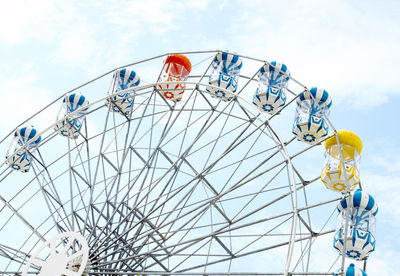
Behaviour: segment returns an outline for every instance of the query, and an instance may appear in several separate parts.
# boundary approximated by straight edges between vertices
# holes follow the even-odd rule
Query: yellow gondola
[[[321,175],[321,180],[325,185],[329,189],[343,193],[347,191],[346,184],[346,178],[349,185],[349,189],[353,191],[360,181],[359,165],[360,161],[360,154],[362,150],[362,143],[360,138],[353,132],[346,130],[339,130],[337,134],[339,138],[340,147],[337,142],[336,135],[334,135],[325,141],[325,165]],[[346,174],[344,173],[340,155],[340,151],[342,153]]]

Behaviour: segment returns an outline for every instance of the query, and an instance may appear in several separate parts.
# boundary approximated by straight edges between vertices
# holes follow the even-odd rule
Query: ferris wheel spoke
[[[32,264],[38,267],[43,267],[45,263],[46,262],[38,258],[33,258],[31,259],[30,260],[31,264]]]
[[[131,227],[126,231],[122,234],[122,235],[126,234],[134,228],[138,226],[138,225],[140,226],[138,227],[143,227],[141,226],[140,225],[144,225],[143,224],[138,224],[141,223],[143,223],[143,220],[146,220],[146,218],[140,218],[142,217],[138,218],[141,220],[133,226]],[[137,241],[136,237],[134,240]],[[157,233],[157,228],[156,231]],[[130,247],[130,244],[129,245]],[[104,252],[104,249],[103,250]]]
[[[151,136],[152,132],[152,129],[161,124],[165,118],[167,118],[169,114],[171,116],[173,113],[169,111],[166,111],[162,113],[161,112],[162,116],[155,121],[154,120],[154,116],[149,116],[152,121],[152,122],[148,128],[141,136],[137,137],[135,136],[138,134],[133,135],[130,145],[132,147],[136,147],[136,145],[143,141],[149,134],[149,132]],[[151,143],[153,139],[151,137],[148,141]],[[138,125],[138,127],[136,130],[136,131],[141,130]],[[149,148],[147,149],[152,149],[151,145],[147,147]],[[151,153],[150,151],[148,154],[148,158],[151,154]]]
[[[103,131],[101,136],[101,140],[100,145],[98,151],[97,159],[95,168],[94,169],[93,183],[90,188],[90,194],[89,205],[90,207],[94,204],[93,203],[94,190],[97,177],[101,160],[101,154],[104,144],[106,133],[108,120],[109,116],[109,112],[107,112],[106,115]],[[90,208],[90,210],[87,214],[85,220],[84,229],[86,228],[89,222],[91,215],[93,219],[93,213],[92,208]],[[89,232],[89,239],[93,236],[93,232]],[[95,221],[93,220],[92,219],[91,224],[94,225]],[[93,226],[92,231],[96,228],[94,227]]]
[[[234,128],[228,132],[221,135],[215,138],[200,146],[194,150],[191,150],[189,154],[187,155],[189,156],[193,155],[202,150],[208,146],[214,143],[219,139],[224,137],[239,129],[248,123],[248,121],[245,121],[240,125]],[[206,115],[205,113],[204,115]]]
[[[137,130],[138,130],[141,123],[141,121],[140,121],[136,128],[135,132],[131,140],[130,144],[132,144],[132,142],[135,136],[136,136]],[[114,183],[112,184],[113,186],[115,182],[118,176],[118,173],[114,179],[113,179],[112,183]],[[139,175],[142,174],[143,170],[147,167],[145,166],[144,166],[140,173],[139,174]],[[150,98],[146,106],[145,110],[147,109],[149,102],[150,104]],[[128,192],[123,198],[122,200],[124,200],[128,194]],[[126,155],[125,153],[124,160],[125,162],[126,156]],[[156,149],[153,153],[153,157],[155,152],[156,154]],[[143,112],[145,112],[144,110]],[[118,171],[119,173],[119,170]],[[108,222],[109,224],[109,221]]]
[[[104,191],[107,198],[109,198],[111,194],[111,190],[112,190],[114,185],[118,180],[119,169],[115,167],[113,163],[104,155],[103,155],[101,159],[102,169],[103,174],[103,178],[102,182],[104,183]],[[108,164],[116,171],[116,175],[109,180],[111,181],[108,182],[105,174],[107,170],[104,164]],[[98,216],[97,219],[92,220],[92,224],[95,225],[99,224],[99,219],[100,221],[101,216]],[[106,201],[101,208],[101,213],[103,212],[106,207]]]
[[[167,230],[167,233],[171,233],[170,235],[166,237],[164,243],[168,241],[170,239],[176,234],[180,232],[182,233],[182,236],[178,242],[179,243],[183,241],[190,231],[189,229],[192,229],[202,218],[210,208],[208,207],[210,206],[207,206],[204,208],[199,212],[195,215],[191,217],[186,219],[186,222],[182,224],[179,228],[172,230],[173,226],[174,226],[174,222],[172,223],[171,224]],[[181,214],[181,210],[175,219],[176,222],[179,218],[180,220],[179,215]],[[174,251],[175,247],[172,247],[170,251]],[[186,228],[187,226],[187,230],[183,230],[185,226]],[[206,226],[211,226],[212,224],[211,222],[211,224]],[[154,251],[157,248],[153,248]]]
[[[289,245],[290,242],[286,242],[284,243],[283,243],[275,245],[268,247],[263,248],[258,250],[253,250],[255,251],[247,252],[236,256],[239,258],[254,254],[255,254],[258,252],[264,251],[280,247],[284,246]],[[299,242],[300,241],[309,239],[312,236],[307,236],[305,237],[296,239],[295,242]],[[333,231],[333,230],[331,231],[323,232],[318,234],[317,236],[321,236],[332,233]],[[330,267],[329,272],[331,269]],[[326,273],[321,273],[324,274]]]
[[[197,241],[190,244],[182,249],[177,251],[177,252],[174,252],[174,255],[176,255],[178,251],[179,252],[180,252],[186,249],[191,247],[192,246],[197,243],[197,242]],[[231,259],[232,257],[232,255],[225,255],[228,257],[223,260],[224,261],[226,261]],[[205,263],[207,264],[205,264],[201,266],[206,266],[210,263]],[[215,237],[215,234],[214,236],[210,236],[211,238]],[[174,268],[173,271],[176,271]]]
[[[283,171],[286,166],[284,166],[276,172],[264,186],[260,189],[248,200],[246,204],[244,204],[242,208],[232,217],[232,220],[234,220],[242,213],[244,209],[246,209],[255,198],[260,195],[263,190],[276,179],[277,176]]]
[[[90,206],[88,206],[89,202],[85,199],[86,194],[89,193],[90,185],[83,189],[82,189],[79,184],[81,182],[77,180],[79,179],[83,181],[86,185],[87,183],[80,175],[77,171],[71,168],[74,183],[77,191],[74,196],[75,197],[77,198],[77,202],[76,206],[72,212],[71,214],[73,215],[75,219],[81,233],[84,233],[85,229],[85,221],[77,214],[76,210],[82,207],[85,211],[85,213],[89,212],[90,208]],[[83,222],[82,227],[79,221]],[[78,179],[77,178],[78,175]]]
[[[236,256],[241,254],[239,253],[243,251],[247,248],[250,247],[250,246],[258,241],[266,235],[270,234],[270,233],[286,223],[291,220],[291,217],[289,215],[288,217],[280,222],[279,222],[273,227],[257,237],[241,248],[236,251],[235,254]]]
[[[11,246],[0,244],[0,256],[5,258],[10,261],[8,262],[15,261],[21,264],[21,265],[26,263],[26,260],[29,259],[30,255],[24,251],[20,250],[22,249],[17,249]]]
[[[285,215],[285,214],[284,213],[284,215]]]
[[[146,254],[152,253],[152,254],[158,251],[162,250],[166,248],[172,248],[180,245],[189,244],[187,246],[180,250],[181,251],[191,246],[199,241],[211,236],[212,234],[209,235],[200,237],[201,238],[192,239],[182,242],[180,242],[176,244],[171,245],[162,249],[152,250],[148,252],[150,253],[145,252],[144,252],[140,254],[136,254],[137,257],[144,256],[148,255]],[[208,209],[204,209],[205,212]],[[214,232],[213,234],[215,234]]]
[[[178,137],[183,134],[185,138],[186,134],[190,128],[194,126],[196,123],[200,123],[204,118],[207,114],[208,115],[210,119],[210,117],[213,112],[214,111],[209,110],[205,110],[202,115],[192,121],[193,122],[188,121],[188,122],[185,128],[184,128],[178,132],[168,140],[167,140],[159,147],[163,148],[167,145],[173,142]],[[180,146],[180,148],[177,155],[181,155],[183,146],[184,143],[182,142]]]
[[[143,249],[143,246],[147,243],[146,240],[141,244],[143,245],[138,248],[140,249],[136,249],[139,251],[142,247]],[[154,252],[154,250],[151,251],[148,252],[150,253],[141,253],[145,255],[142,256],[146,256],[148,254],[154,254],[150,252]],[[160,250],[165,250],[165,248],[160,248]],[[137,254],[134,256],[139,256]]]
[[[330,215],[326,220],[324,224],[318,232],[310,231],[309,231],[311,235],[308,244],[302,252],[300,257],[293,269],[296,269],[305,254],[307,254],[307,270],[309,264],[311,253],[311,245],[316,241],[315,237],[322,233],[329,222],[336,212],[336,210],[332,210],[331,214]],[[326,202],[318,203],[320,204],[311,205],[306,208],[307,213],[309,213],[308,211],[312,208],[320,206],[324,204],[328,204],[328,203],[337,201],[340,199],[334,199],[336,200],[331,200]],[[325,232],[332,232],[335,230],[326,231],[325,229]],[[332,268],[331,266],[328,270],[330,271]],[[340,255],[336,260],[335,262],[339,259]]]
[[[86,181],[84,181],[88,186],[90,188],[91,188],[93,184],[92,179],[91,157],[90,150],[89,138],[87,122],[86,118],[84,119],[85,131],[85,137],[88,137],[85,139],[86,159],[85,161],[82,161],[82,165],[83,167],[86,162],[87,166],[87,174],[85,170]],[[90,212],[89,208],[86,213],[88,214]],[[89,206],[90,204],[90,198],[89,200]],[[83,227],[84,231],[85,231],[85,227]],[[85,232],[83,232],[83,236],[85,233]],[[82,177],[80,178],[83,180]],[[83,159],[85,158],[80,158]]]
[[[251,216],[270,206],[287,197],[292,193],[288,192],[287,193],[283,193],[283,194],[268,202],[267,203],[262,205],[257,208],[252,210],[245,214],[240,217],[239,217],[232,221],[233,225],[234,224],[240,221],[244,220],[250,216]],[[275,216],[272,218],[276,218],[280,216],[283,216],[289,213],[291,213],[293,212],[288,212],[288,213],[284,213],[278,216]]]
[[[238,92],[237,90],[237,95],[241,94],[244,90],[251,82],[252,81],[253,81],[258,74],[259,72],[259,70],[257,70],[247,81],[241,88]]]
[[[186,155],[186,152],[189,152],[192,147],[205,132],[214,124],[218,117],[220,117],[222,113],[220,112],[218,112],[218,114],[215,119],[210,121],[214,113],[214,109],[213,108],[211,113],[210,111],[209,117],[206,119],[206,123],[204,124],[203,125],[197,134],[192,143],[186,150],[183,154]],[[228,108],[229,104],[222,109],[224,110]],[[179,111],[178,115],[182,112],[180,111]],[[177,116],[176,116],[175,120],[179,117]],[[188,102],[184,103],[187,104],[187,103]],[[174,122],[175,124],[175,121]]]
[[[208,171],[214,167],[218,161],[225,157],[225,156],[231,152],[250,136],[252,134],[258,130],[261,126],[259,126],[256,128],[249,134],[243,138],[238,142],[229,146],[220,156],[220,159],[217,160],[213,162],[202,171],[201,173],[207,172]]]
[[[178,245],[188,244],[189,242],[189,245],[184,248],[190,247],[190,242],[191,243],[197,243],[198,241],[208,237],[211,235],[215,235],[231,231],[252,225],[259,223],[277,218],[282,216],[286,216],[291,214],[291,212],[287,212],[289,213],[285,213],[260,220],[256,221],[253,223],[249,223],[237,226],[230,229],[226,229],[224,230],[225,227],[215,231],[209,235],[200,237],[200,238],[193,239],[178,243],[177,245],[170,245],[163,248],[167,248],[174,247]],[[153,254],[162,249],[157,249],[159,250],[153,250],[148,253],[143,253],[135,255],[135,257],[139,257],[144,256],[150,253],[152,253]],[[281,246],[287,245],[289,242],[285,242],[287,243],[283,243],[276,246],[268,247],[265,249],[269,249]],[[317,234],[315,235],[322,235],[328,233],[330,233],[334,230],[330,231],[329,231]],[[245,256],[249,254],[247,254],[242,254],[242,256]]]
[[[247,119],[246,121],[249,121],[253,123],[255,120],[261,116],[261,113],[259,112],[257,112],[257,115],[251,114],[249,110],[244,107],[238,99],[237,97],[235,100],[234,98],[235,105],[238,106],[241,111],[242,115],[243,113]],[[271,138],[270,136],[269,138]]]
[[[144,223],[145,223],[147,227],[150,227],[150,229],[155,230],[155,234],[161,238],[161,242],[163,242],[166,240],[161,233],[157,230],[155,225],[149,220],[148,219],[144,219]],[[143,213],[139,210],[137,210],[139,209],[135,210],[135,217],[138,217],[136,218],[141,219],[145,217]],[[149,234],[150,238],[156,242],[157,243],[159,243],[158,240],[154,238],[153,234]],[[130,207],[127,207],[125,208],[130,209]],[[168,254],[168,252],[166,249],[166,253]],[[144,225],[143,223],[141,226]],[[122,214],[121,217],[123,217]],[[125,233],[128,234],[128,233],[129,232]],[[121,240],[126,240],[124,239],[123,239]]]
[[[176,191],[181,189],[182,187],[182,186],[180,187],[175,187],[175,188],[170,190],[167,194],[162,195],[161,199],[162,198],[163,198],[167,196],[173,192],[177,192]],[[151,199],[153,200],[149,202],[149,204],[152,203],[156,202],[159,199],[155,198],[153,199]],[[187,174],[188,176],[193,177],[193,175]],[[168,212],[164,214],[167,214],[172,211],[166,211]],[[173,210],[177,210],[176,208]],[[200,200],[198,203],[201,202]],[[202,201],[204,201],[203,199]],[[196,204],[195,202],[194,204]],[[165,206],[164,204],[163,206]],[[159,217],[158,215],[157,217]],[[154,216],[153,217],[154,219]]]
[[[184,141],[185,143],[187,137],[188,131],[192,125],[205,116],[210,111],[204,112],[198,119],[194,119],[192,122],[193,113],[195,109],[196,100],[198,99],[198,93],[195,93],[197,89],[195,87],[192,94],[194,94],[194,99],[191,106],[187,120],[186,126],[184,129],[184,135],[183,135],[180,147],[179,146],[178,156],[181,156],[184,144]],[[199,83],[204,76],[205,75],[203,75],[199,81]],[[168,142],[165,144],[168,144],[169,140]],[[181,132],[177,133],[180,134]]]
[[[54,256],[58,253],[57,249],[57,245],[55,241],[53,240],[54,241],[50,241],[46,244],[50,251],[49,256]]]
[[[231,186],[231,187],[221,194],[224,194],[229,193],[233,191],[258,178],[269,172],[274,169],[279,167],[287,162],[287,160],[283,160],[273,164],[266,168],[262,171],[254,175],[252,174],[259,168],[277,154],[279,153],[279,150],[277,150],[259,164],[244,176],[238,181]],[[292,184],[287,184],[290,185]]]
[[[133,243],[134,242],[136,242],[143,238],[145,238],[150,234],[152,234],[156,231],[154,230],[149,231],[151,232],[141,233],[141,235],[134,238],[136,239],[132,242],[130,243],[129,242],[127,246],[131,246]],[[198,212],[201,213],[207,209],[209,207],[206,207],[206,208]],[[142,220],[143,222],[143,218],[136,224],[137,226]],[[188,212],[191,213],[197,210],[192,210]],[[107,255],[102,257],[103,258],[107,257]],[[161,227],[157,227],[158,229]],[[175,221],[174,219],[172,222]],[[122,247],[125,248],[126,246]],[[194,217],[196,217],[195,215]],[[165,247],[164,248],[165,250]],[[104,249],[103,250],[104,252]]]
[[[165,127],[164,129],[164,134],[165,132]],[[160,143],[162,140],[158,143],[160,144]],[[154,155],[153,154],[153,156],[154,156]]]
[[[54,216],[51,206],[54,210],[58,215],[59,217],[63,217],[59,211],[60,209],[66,219],[62,220],[67,223],[65,225],[68,230],[72,228],[71,220],[74,218],[68,218],[67,212],[64,207],[64,205],[61,200],[60,196],[54,184],[54,178],[51,176],[47,166],[39,150],[37,150],[39,156],[41,160],[41,163],[44,168],[41,172],[40,168],[36,168],[34,164],[32,167],[35,175],[35,178],[39,185],[41,191],[46,203],[49,212],[53,218],[56,226],[58,223]]]
[[[223,131],[226,126],[229,116],[232,112],[234,105],[232,104],[228,114],[228,116],[226,116],[225,121],[223,123],[219,133],[218,133],[217,137],[214,142],[213,140],[213,145],[206,160],[202,169],[204,170],[208,163],[213,153],[218,142],[221,137],[221,135]]]
[[[309,246],[309,247],[307,250],[308,254],[307,252],[306,268],[305,271],[309,271],[310,260],[311,256],[311,250],[312,238],[310,238],[309,242],[308,240]],[[310,229],[311,229],[312,222],[311,221],[311,217],[309,209],[307,209],[306,212],[307,218],[307,222]],[[306,191],[307,187],[304,187],[303,192],[305,203],[307,207],[309,205]],[[302,255],[303,257],[303,254]]]
[[[185,259],[184,259],[173,268],[172,271],[176,271],[176,269],[184,263],[190,258],[196,255],[197,252],[207,245],[212,243],[212,239],[208,240],[206,240],[206,241],[199,245],[197,249],[193,249],[193,252],[187,255]],[[209,264],[207,263],[204,265],[206,266]]]
[[[56,202],[60,204],[61,201],[60,196],[54,184],[54,177],[51,176],[48,167],[45,162],[39,149],[37,149],[38,154],[40,159],[40,163],[43,169],[37,168],[36,172],[35,170],[35,175],[36,179],[38,179],[40,175],[43,179],[43,183],[46,179],[46,187],[47,185],[52,193],[49,193]],[[48,180],[47,181],[45,176],[47,176]]]
[[[257,136],[255,140],[251,145],[249,148],[249,150],[242,156],[241,157],[239,162],[236,162],[236,167],[230,175],[226,181],[223,187],[221,188],[219,193],[223,193],[221,192],[224,191],[228,184],[234,176],[241,166],[246,159],[250,152],[253,148],[255,144],[258,140],[261,134],[260,132],[259,136]],[[217,171],[215,170],[209,172],[209,174],[214,173]],[[257,169],[258,169],[258,167],[254,168]]]
[[[39,185],[40,190],[43,196],[46,206],[55,225],[59,225],[59,221],[54,217],[54,214],[56,214],[60,217],[62,217],[60,210],[64,214],[65,220],[61,221],[65,223],[65,227],[69,229],[71,228],[71,224],[63,205],[54,195],[45,188],[46,186],[51,185],[46,181],[44,177],[42,177],[43,179],[43,184],[39,178],[40,177],[37,173],[34,165],[33,164],[32,169],[34,171],[35,177]],[[58,206],[54,205],[57,204]]]
[[[217,196],[218,194],[218,193],[211,184],[206,178],[205,176],[201,176],[199,179],[199,182],[201,182],[205,183],[208,188],[213,192],[214,196]],[[227,223],[231,223],[231,221],[227,216],[218,206],[215,201],[211,201],[211,203],[216,210],[223,216]],[[186,159],[183,159],[188,166],[192,169],[195,174],[195,175],[199,175],[199,174],[191,165]],[[188,196],[186,201],[185,204],[181,208],[180,213],[185,208],[186,204],[193,192],[192,192],[190,196]],[[173,209],[175,210],[179,209],[177,208],[178,206],[176,206],[176,208]],[[178,215],[179,216],[180,212]],[[171,227],[173,226],[172,224]]]
[[[162,110],[154,113],[146,114],[149,108],[150,104],[150,102],[148,102],[144,108],[143,112],[142,113],[139,117],[131,120],[136,123],[137,123],[134,134],[132,136],[131,145],[135,146],[135,143],[137,143],[141,141],[150,131],[151,133],[151,129],[161,124],[166,116],[171,113],[171,110],[167,109]],[[146,128],[149,127],[144,133],[140,134],[137,132],[143,128]],[[152,123],[149,125],[144,125],[147,121],[148,120],[152,120]],[[151,105],[154,107],[155,105],[156,104]],[[141,135],[139,136],[137,138],[137,135]],[[151,100],[150,98],[149,101]],[[156,120],[154,119],[157,118]]]
[[[121,162],[125,162],[127,154],[129,150],[128,143],[130,130],[131,128],[131,120],[128,120],[126,128],[126,131],[124,141],[124,145],[122,149],[122,157],[121,157],[123,161]],[[117,156],[117,167],[119,168],[123,166],[119,164],[119,161],[118,154],[120,150],[118,148],[117,139],[115,139],[115,144]],[[113,118],[115,122],[115,113],[113,113]],[[118,186],[117,189],[116,193],[116,197],[118,194]],[[117,133],[115,133],[114,136],[117,137]],[[115,199],[115,203],[117,200],[117,196]],[[131,111],[130,116],[132,116],[132,112]],[[117,180],[120,181],[120,178]],[[121,129],[122,131],[122,126]],[[119,181],[118,184],[119,186]]]
[[[189,177],[193,177],[193,175],[189,173],[182,170],[182,166],[184,159],[182,156],[178,162],[174,162],[170,157],[164,150],[160,149],[160,152],[170,165],[170,166],[169,170],[171,168],[175,169],[173,174],[168,182],[173,181],[171,182],[175,183],[175,179],[177,178],[179,173],[187,175]],[[164,197],[168,198],[171,194],[174,188],[177,189],[176,185],[169,185],[169,189],[168,192],[162,191],[163,192],[159,194],[159,196],[154,199],[152,203],[153,203],[153,207],[151,208],[154,208],[158,201],[163,197]],[[160,211],[160,213],[162,213],[164,209],[165,205],[163,205]],[[157,179],[156,183],[159,183],[159,179]],[[158,224],[158,220],[157,218],[156,224]]]
[[[70,139],[67,139],[68,151],[68,165],[70,169],[69,172],[69,181],[70,199],[70,204],[71,216],[73,216],[74,210],[74,202],[73,183],[73,173],[71,169],[72,168],[71,151],[71,143]],[[71,229],[69,230],[75,231],[74,217],[71,217]]]
[[[186,194],[182,196],[178,204],[173,207],[172,209],[173,211],[177,211],[177,213],[174,220],[169,227],[168,231],[170,231],[174,225],[175,222],[180,218],[182,213],[187,205],[187,203],[193,194],[196,187],[198,187],[196,183]],[[157,224],[161,226],[165,226],[166,219],[172,217],[172,213],[170,213],[166,218],[159,223],[157,218]],[[191,214],[187,212],[183,214],[182,218],[183,217],[189,214]],[[192,218],[196,218],[197,217],[199,218],[202,217],[197,215]],[[201,182],[200,178],[197,182],[197,184]],[[201,211],[198,213],[200,214],[203,212]],[[161,218],[161,213],[160,215],[158,218]],[[187,224],[185,224],[181,226],[183,227]],[[193,220],[189,219],[188,222]],[[183,205],[180,208],[179,205]],[[162,208],[161,211],[159,212],[162,212]]]
[[[148,142],[148,157],[152,156],[153,146],[152,144],[154,139],[153,135],[154,123],[154,116],[152,116],[151,119],[151,123],[152,127],[150,129],[150,138]],[[148,171],[146,172],[151,174],[150,178],[146,177],[145,177],[147,181],[148,178],[150,183],[148,186],[148,189],[151,190],[151,186],[153,182],[154,172],[155,174],[155,169],[153,169],[151,173],[150,172],[151,168],[150,170],[151,165],[149,165]],[[137,203],[140,196],[143,190],[144,182],[142,182],[142,184],[136,197],[134,202],[134,206],[137,206]],[[157,151],[153,160],[152,158],[152,163],[156,165],[153,166],[156,166],[159,154],[159,151]],[[143,213],[146,213],[145,209],[147,206],[148,196],[145,196],[144,208]],[[153,97],[153,108],[152,112],[154,113],[155,109],[155,105],[156,97]],[[167,125],[169,121],[171,117],[169,117],[167,123]],[[160,142],[157,147],[158,149],[161,142]],[[171,114],[170,115],[172,116],[172,112],[170,112]]]
[[[93,244],[94,246],[95,244],[98,249],[102,244],[104,242],[98,242],[99,237],[103,234],[106,229],[109,229],[106,227],[104,227],[103,230],[101,230],[100,234],[97,235],[97,238],[94,239]],[[112,220],[111,219],[114,214],[115,216],[115,212],[117,211],[113,211],[113,214],[108,218],[106,223],[109,225],[109,224]],[[105,202],[102,207],[101,212],[102,213],[105,207],[107,202]],[[140,174],[145,170],[146,166],[144,166],[141,170],[139,174],[140,177]],[[109,234],[102,240],[105,241],[110,234]],[[96,224],[98,224],[100,217],[98,217]],[[115,177],[114,176],[113,181],[115,181]]]
[[[298,266],[302,265],[301,266],[302,270],[303,271],[307,272],[308,269],[308,265],[307,263],[305,264],[305,261],[308,262],[307,261],[307,259],[304,261],[304,255],[310,253],[308,253],[311,246],[312,241],[312,237],[311,235],[304,246],[303,245],[301,240],[300,243],[300,252],[301,252],[299,257],[293,268],[294,271]],[[299,227],[301,227],[301,225],[299,222]]]
[[[96,208],[96,209],[99,214],[103,214],[103,212]],[[108,220],[108,217],[104,217],[104,219]],[[108,203],[106,202],[106,204],[110,204]],[[103,207],[104,207],[104,206],[103,205]],[[97,225],[97,224],[96,223],[96,225]]]
[[[158,184],[153,182],[154,180],[154,176],[156,171],[154,166],[154,168],[153,169],[149,169],[148,172],[150,175],[150,177],[146,177],[146,180],[149,179],[149,183],[147,187],[146,186],[146,190],[152,190],[153,186]],[[146,213],[146,208],[147,208],[151,211],[157,203],[157,201],[153,203],[153,206],[149,207],[148,208],[149,203],[148,205],[150,195],[149,194],[151,193],[148,193],[143,197],[144,201],[142,204],[143,208],[143,213]],[[160,155],[160,150],[158,150],[156,155],[155,157],[154,164],[157,164],[158,159]],[[165,192],[164,191],[169,184],[168,182],[164,187],[161,193],[159,194],[163,194]],[[176,175],[177,171],[177,169],[174,170],[172,178],[173,177]],[[134,204],[136,206],[138,206],[137,201],[137,199]],[[135,198],[138,199],[139,197]]]
[[[279,150],[279,147],[281,146],[276,145],[261,151],[247,156],[240,160],[235,161],[231,163],[217,168],[213,168],[208,174],[209,175],[223,170],[238,164],[245,161],[255,158],[261,155],[267,154],[269,152],[273,150]]]

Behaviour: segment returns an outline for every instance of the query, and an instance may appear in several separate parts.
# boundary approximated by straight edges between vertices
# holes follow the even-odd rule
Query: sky
[[[286,64],[294,77],[309,87],[315,86],[322,87],[330,93],[333,101],[330,117],[336,128],[353,130],[361,137],[364,147],[362,154],[361,177],[364,189],[376,197],[380,210],[377,220],[377,249],[368,262],[368,275],[397,275],[400,265],[392,266],[400,259],[398,235],[400,231],[400,213],[396,210],[400,199],[400,133],[398,124],[400,93],[398,77],[400,73],[400,31],[400,1],[338,1],[312,0],[273,1],[266,0],[242,1],[173,0],[125,1],[92,0],[86,1],[24,0],[8,1],[0,0],[0,100],[3,104],[0,115],[0,133],[1,139],[25,119],[65,92],[113,68],[139,60],[170,52],[227,49],[244,55],[269,60],[277,60]]]

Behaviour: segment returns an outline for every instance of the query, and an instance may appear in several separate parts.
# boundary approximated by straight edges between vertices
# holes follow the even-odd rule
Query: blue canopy
[[[290,72],[285,64],[281,63],[277,63],[276,61],[272,61],[270,64],[266,64],[259,70],[258,75],[259,79],[261,79],[264,74],[268,74],[269,76],[269,85],[273,86],[282,82],[287,82],[290,78]]]
[[[323,107],[328,109],[330,108],[332,104],[332,100],[329,94],[326,90],[320,88],[314,87],[309,90],[303,91],[297,99],[297,104],[301,106],[301,102],[306,100],[310,100],[313,102],[313,106],[317,108],[318,107]]]
[[[128,89],[128,88],[138,86],[140,83],[140,79],[139,77],[134,70],[126,69],[128,68],[125,68],[116,70],[114,76],[115,81],[116,79],[116,86],[113,91],[114,93],[118,91]]]
[[[351,263],[347,268],[345,271],[345,276],[368,276],[365,272],[357,267],[355,267],[355,265]],[[339,274],[334,274],[334,276],[339,276]],[[340,269],[338,269],[337,272],[340,272]]]
[[[89,104],[88,100],[82,95],[79,93],[72,93],[68,94],[64,97],[63,102],[64,103],[67,105],[67,112],[70,113],[71,113],[77,110],[83,106],[85,106]],[[88,110],[88,108],[84,108],[81,112],[84,112]]]
[[[31,146],[35,146],[36,145],[41,141],[41,137],[36,129],[32,126],[27,126],[17,129],[14,133],[14,137],[18,137],[18,144],[22,145],[21,146],[29,141]]]
[[[378,212],[378,207],[373,197],[367,193],[358,189],[349,197],[341,200],[338,205],[338,212],[344,212],[348,207],[352,208],[350,210],[351,219],[356,218],[356,223],[366,219],[371,215],[376,216]]]
[[[236,70],[240,70],[242,66],[242,62],[241,58],[237,55],[236,55],[232,53],[225,52],[221,53],[218,53],[215,57],[212,63],[212,67],[216,67],[221,64],[222,72],[223,73],[227,74],[229,72]]]

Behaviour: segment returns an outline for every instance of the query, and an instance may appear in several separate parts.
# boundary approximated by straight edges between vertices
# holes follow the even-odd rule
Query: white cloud
[[[113,24],[122,31],[124,35],[130,36],[129,32],[138,33],[145,33],[149,31],[149,27],[153,31],[160,32],[164,32],[179,25],[179,21],[174,21],[179,12],[180,5],[175,2],[170,0],[162,1],[151,0],[146,2],[136,1],[129,2],[122,8],[118,5],[113,5],[112,1],[103,5],[100,9],[108,10],[105,14],[105,18],[109,23]]]
[[[293,76],[308,86],[319,86],[325,88],[334,95],[335,103],[347,102],[358,106],[365,106],[378,105],[386,102],[388,97],[392,93],[400,93],[395,91],[399,70],[397,65],[400,61],[400,55],[397,50],[400,46],[400,37],[394,33],[393,26],[397,19],[382,18],[386,15],[383,11],[374,9],[373,5],[367,4],[360,8],[348,1],[293,1],[268,5],[262,1],[243,2],[243,14],[236,19],[236,23],[230,28],[238,30],[236,40],[238,45],[244,52],[272,60],[278,60],[287,64]]]
[[[378,172],[383,175],[395,175],[400,176],[400,161],[398,157],[400,153],[400,145],[398,144],[398,140],[392,138],[397,136],[395,132],[394,134],[388,133],[379,133],[379,135],[375,135],[372,139],[367,140],[364,146],[364,149],[362,153],[362,166],[361,170],[363,171],[365,167],[372,172]]]
[[[228,1],[229,0],[223,0],[221,1],[220,2],[219,9],[222,10],[226,5]]]
[[[387,227],[397,227],[400,231],[400,215],[397,211],[400,200],[399,186],[400,180],[400,176],[396,176],[392,174],[386,174],[383,171],[382,174],[375,174],[367,172],[363,172],[362,179],[363,189],[369,193],[375,198],[377,203],[379,207],[379,212],[377,216],[377,228],[385,229]]]
[[[92,31],[87,27],[76,27],[75,30],[64,32],[59,43],[59,47],[56,48],[52,58],[54,62],[62,64],[67,67],[79,67],[83,64],[87,64],[88,61],[92,59],[92,57],[96,55],[96,42]]]
[[[178,1],[130,1],[116,5],[114,1],[64,2],[49,0],[41,1],[40,5],[35,1],[11,1],[1,7],[0,15],[0,41],[8,45],[23,45],[27,43],[41,43],[41,48],[35,50],[37,54],[49,55],[52,63],[71,68],[92,68],[96,66],[104,71],[107,63],[107,70],[112,65],[126,62],[127,57],[137,56],[136,48],[140,45],[150,43],[146,38],[157,38],[156,43],[168,44],[172,38],[184,25],[180,18],[186,15],[186,9],[201,11],[207,7],[207,2],[195,0],[182,4]],[[42,51],[47,48],[48,54]]]
[[[91,1],[85,4],[80,3],[81,7],[76,9],[70,8],[69,4],[58,4],[59,8],[66,13],[60,23],[54,40],[56,44],[53,48],[52,61],[57,64],[73,68],[86,69],[91,76],[99,74],[113,67],[120,66],[133,58],[139,61],[137,49],[147,44],[149,48],[159,45],[164,45],[163,48],[170,43],[177,43],[172,38],[177,36],[177,32],[184,26],[180,19],[186,7],[201,10],[207,7],[206,3],[199,1],[191,1],[183,5],[175,1],[132,1],[126,2],[122,5],[117,5],[112,1]],[[158,53],[163,50],[158,49]]]
[[[54,22],[57,18],[58,12],[52,0],[43,0],[39,6],[37,1],[31,0],[23,1],[17,0],[15,1],[3,1],[1,10],[0,11],[0,40],[7,43],[14,44],[28,41],[29,39],[42,40],[48,40],[55,30]]]
[[[399,261],[400,255],[399,251],[389,247],[390,248],[378,248],[375,254],[379,254],[379,256],[372,255],[368,261],[367,270],[368,275],[395,275],[399,273],[399,267],[393,264]]]
[[[208,7],[208,1],[202,0],[188,0],[190,1],[185,1],[186,7],[190,9],[194,9],[203,11],[204,10]]]
[[[1,132],[1,136],[5,135],[19,124],[39,110],[40,107],[43,107],[49,103],[53,98],[51,91],[44,88],[40,88],[37,84],[36,76],[31,71],[28,75],[30,68],[28,67],[19,72],[18,75],[9,76],[7,79],[0,79],[0,93],[3,102],[2,109],[3,116],[0,116]],[[36,127],[46,127],[47,124],[38,120],[35,124]],[[51,122],[55,121],[56,112]]]

